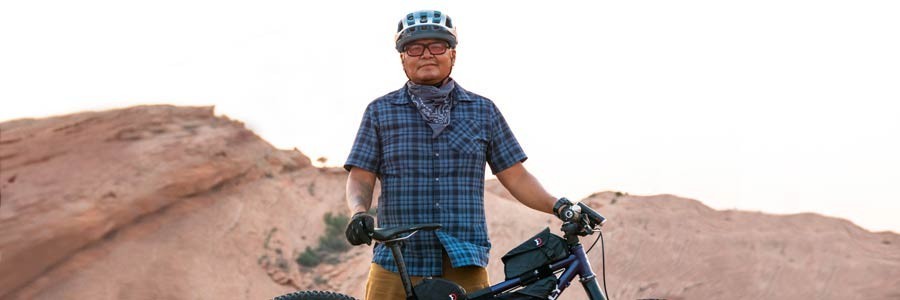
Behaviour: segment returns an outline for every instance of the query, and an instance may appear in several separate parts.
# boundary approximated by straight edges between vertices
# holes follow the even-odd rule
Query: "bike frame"
[[[551,276],[561,270],[566,270],[558,277],[557,288],[550,294],[549,299],[555,299],[569,286],[577,274],[581,283],[589,299],[594,300],[606,300],[607,298],[600,289],[590,263],[583,249],[583,247],[580,243],[570,247],[571,254],[567,257],[556,262],[550,264],[549,268],[553,274]],[[495,296],[505,292],[511,291],[520,285],[524,276],[523,276],[501,282],[488,288],[490,296]],[[484,290],[469,294],[480,298]]]
[[[594,273],[582,246],[576,237],[566,239],[570,241],[569,245],[570,255],[549,265],[550,272],[549,276],[554,276],[559,270],[564,270],[558,278],[556,289],[549,295],[548,299],[556,299],[571,283],[577,274],[589,300],[608,300],[599,286]],[[399,241],[405,240],[417,232],[413,232],[405,237],[385,242],[385,246],[391,249],[394,260],[397,264],[407,296],[407,300],[416,300],[411,282],[400,249]],[[523,284],[523,279],[534,276],[524,275],[497,284],[484,289],[466,294],[469,299],[491,299],[495,296],[512,290]]]

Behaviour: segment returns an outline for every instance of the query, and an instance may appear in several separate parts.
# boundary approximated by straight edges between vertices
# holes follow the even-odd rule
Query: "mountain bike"
[[[602,237],[600,230],[606,219],[594,210],[582,203],[570,207],[561,213],[564,222],[561,229],[563,238],[551,233],[548,228],[505,254],[502,259],[504,263],[506,280],[493,286],[469,293],[453,282],[437,278],[426,278],[413,287],[400,250],[402,242],[422,230],[439,230],[441,224],[421,224],[373,230],[371,237],[389,248],[397,265],[408,300],[452,299],[458,300],[507,299],[557,299],[570,285],[577,275],[581,284],[589,298],[593,300],[606,300],[605,269],[605,261],[603,270],[604,290],[600,289],[586,253],[590,251]],[[318,291],[300,291],[276,297],[275,300],[355,300],[355,298],[334,292]],[[588,250],[584,251],[578,236],[587,236],[599,232],[599,236]],[[601,242],[602,256],[605,260],[605,248]]]

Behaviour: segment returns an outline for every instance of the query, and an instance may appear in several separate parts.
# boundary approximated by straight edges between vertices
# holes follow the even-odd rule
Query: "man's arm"
[[[496,176],[506,189],[520,202],[533,209],[547,213],[552,213],[553,207],[557,200],[554,196],[550,195],[541,185],[535,177],[529,173],[521,162],[496,174]]]
[[[375,174],[364,169],[353,167],[350,171],[348,178],[346,189],[346,200],[352,215],[359,212],[367,212],[371,206],[376,176]]]

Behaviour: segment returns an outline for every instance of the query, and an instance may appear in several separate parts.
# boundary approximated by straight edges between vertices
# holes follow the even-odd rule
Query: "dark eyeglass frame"
[[[428,44],[416,43],[412,43],[404,46],[404,51],[407,55],[415,57],[424,55],[425,49],[428,49],[429,53],[433,55],[441,55],[445,53],[450,47],[448,43],[444,42],[434,42]],[[412,47],[414,46],[420,46],[418,47]]]

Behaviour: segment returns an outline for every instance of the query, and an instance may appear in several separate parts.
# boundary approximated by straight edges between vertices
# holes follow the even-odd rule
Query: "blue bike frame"
[[[606,300],[606,297],[599,287],[589,261],[580,243],[570,247],[571,254],[567,257],[551,264],[549,267],[552,272],[551,276],[560,270],[566,269],[558,279],[557,288],[551,294],[549,299],[555,299],[569,286],[576,275],[580,276],[580,281],[587,294],[591,300]],[[476,299],[483,297],[486,293],[492,297],[511,290],[522,284],[522,277],[517,277],[497,284],[488,288],[489,292],[485,289],[471,294]]]
[[[569,248],[570,255],[547,266],[538,268],[531,274],[523,275],[475,292],[467,293],[467,298],[472,300],[489,299],[540,279],[555,275],[559,270],[564,270],[558,279],[556,287],[547,298],[551,300],[556,299],[571,283],[577,274],[586,293],[591,300],[607,300],[605,293],[600,289],[590,263],[582,246],[579,241],[578,236],[585,236],[593,233],[595,228],[600,226],[607,220],[594,210],[582,203],[572,207],[581,209],[566,208],[565,218],[561,230],[565,233],[564,238]],[[404,288],[408,300],[415,300],[416,296],[413,291],[413,286],[406,270],[406,266],[398,242],[407,239],[420,230],[436,230],[442,226],[438,224],[419,224],[411,226],[380,230],[376,229],[373,238],[385,244],[391,251],[398,268]],[[412,232],[402,237],[389,238],[398,234]]]

